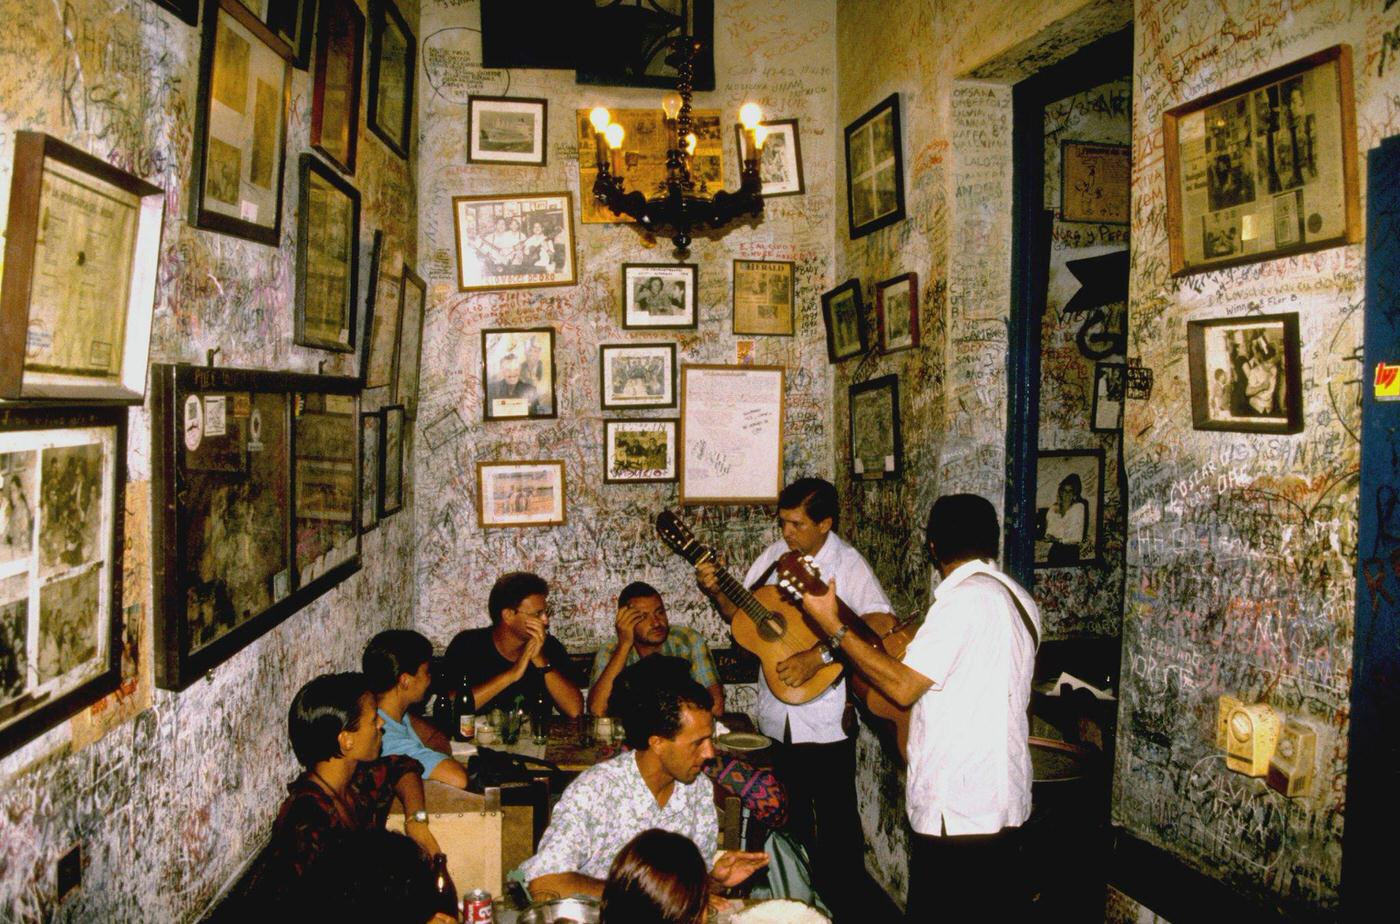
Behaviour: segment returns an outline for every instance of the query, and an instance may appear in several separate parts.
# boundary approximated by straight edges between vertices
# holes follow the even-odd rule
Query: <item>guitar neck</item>
[[[771,617],[771,612],[757,600],[745,585],[724,569],[717,569],[717,579],[721,589],[729,600],[746,613],[756,624],[761,624],[765,620]]]

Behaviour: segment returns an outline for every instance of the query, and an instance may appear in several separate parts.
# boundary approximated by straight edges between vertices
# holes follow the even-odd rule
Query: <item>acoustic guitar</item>
[[[820,694],[840,677],[843,667],[840,662],[822,667],[801,686],[789,687],[778,675],[777,664],[814,646],[821,637],[807,615],[784,599],[778,586],[768,585],[751,592],[729,572],[717,566],[716,571],[721,591],[739,608],[730,624],[731,633],[738,644],[758,657],[769,688],[777,698],[791,705],[805,703]],[[714,550],[698,541],[691,531],[671,511],[662,511],[656,517],[656,528],[661,538],[674,552],[694,565],[707,561],[718,564]]]

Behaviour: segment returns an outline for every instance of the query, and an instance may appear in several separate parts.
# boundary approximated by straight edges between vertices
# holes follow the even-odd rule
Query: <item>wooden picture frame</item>
[[[1102,563],[1104,480],[1104,452],[1101,448],[1062,450],[1040,450],[1037,457],[1037,475],[1035,501],[1034,568],[1098,566]]]
[[[1290,434],[1303,430],[1301,354],[1297,314],[1249,315],[1193,321],[1186,325],[1193,429],[1251,433]]]
[[[561,460],[477,462],[477,502],[478,526],[483,529],[506,527],[553,526],[566,524],[565,493],[565,463]]]
[[[603,480],[605,484],[657,483],[676,483],[679,479],[677,439],[679,428],[679,418],[647,418],[631,420],[604,420],[604,473]]]
[[[296,298],[294,317],[294,344],[337,352],[355,352],[356,337],[360,212],[360,197],[358,191],[314,155],[305,153],[300,156],[300,189],[298,219]]]
[[[759,121],[759,130],[765,137],[760,149],[759,164],[762,198],[802,195],[805,191],[798,125],[798,119],[793,119]],[[734,128],[739,162],[743,163],[743,126],[735,124]]]
[[[698,322],[698,264],[642,264],[624,263],[621,270],[623,299],[622,328],[652,330],[668,329],[683,330],[696,329]]]
[[[783,485],[783,433],[785,418],[785,369],[781,366],[734,366],[703,364],[682,364],[680,377],[682,458],[679,500],[682,505],[709,504],[775,504]]]
[[[311,116],[311,145],[343,173],[354,175],[359,131],[359,114],[365,23],[364,16],[355,0],[319,0]]]
[[[734,259],[732,269],[732,300],[733,304],[732,333],[737,336],[793,336],[795,332],[795,262],[789,261]]]
[[[918,304],[918,278],[916,273],[910,272],[876,283],[876,300],[878,335],[881,350],[885,355],[918,347],[920,342],[920,326]]]
[[[859,280],[852,278],[821,295],[822,307],[829,361],[834,364],[852,357],[865,354],[869,350],[867,320]]]
[[[414,34],[393,0],[370,0],[371,39],[370,51],[369,103],[366,112],[367,127],[401,158],[408,159],[411,147],[417,48]]]
[[[360,489],[360,531],[362,535],[377,528],[380,517],[380,508],[383,502],[383,467],[382,463],[383,417],[381,412],[362,412],[360,416],[360,470],[362,474]]]
[[[565,192],[528,195],[479,195],[454,197],[452,201],[458,260],[458,288],[461,292],[571,285],[577,283],[576,256],[571,193]]]
[[[558,416],[557,409],[555,355],[555,329],[547,327],[533,328],[490,328],[481,330],[482,345],[483,420],[551,419]]]
[[[408,419],[416,420],[418,415],[423,331],[425,320],[427,290],[425,281],[405,262],[401,274],[397,353],[394,371],[395,383],[393,400],[403,405]]]
[[[0,582],[0,756],[6,755],[117,688],[121,680],[122,662],[135,656],[123,631],[122,581],[128,411],[120,406],[80,406],[7,405],[0,408],[0,499],[6,511],[0,560],[5,576]]]
[[[653,343],[599,344],[599,359],[600,405],[602,410],[622,410],[652,408],[675,408],[678,402],[676,386],[677,348],[676,343],[654,342]]]
[[[191,177],[189,223],[195,227],[246,239],[275,247],[280,243],[283,184],[291,65],[289,49],[238,0],[205,0]]]
[[[391,401],[396,382],[402,301],[402,258],[397,250],[391,250],[383,231],[376,229],[374,236],[367,302],[366,354],[362,377],[364,389],[389,388]]]
[[[200,0],[155,0],[157,5],[176,15],[179,19],[192,26],[197,25],[199,12]]]
[[[1090,420],[1090,431],[1101,433],[1116,433],[1121,431],[1126,398],[1127,366],[1121,363],[1096,362]]]
[[[468,162],[546,166],[548,141],[547,126],[547,100],[540,98],[473,96],[468,98]]]
[[[905,218],[902,146],[898,93],[893,93],[845,128],[845,153],[849,234],[853,240]]]
[[[865,481],[878,480],[891,480],[901,477],[903,470],[903,459],[899,404],[898,376],[891,374],[849,386],[848,395],[850,469],[854,478]]]
[[[395,404],[383,407],[380,412],[382,419],[379,458],[380,505],[378,513],[381,520],[393,515],[402,509],[404,501],[404,471],[406,414],[404,406]]]
[[[1170,271],[1176,276],[1276,258],[1362,240],[1351,48],[1342,43],[1168,110],[1163,116]]]
[[[20,130],[14,137],[14,163],[4,255],[4,275],[0,287],[0,398],[104,399],[140,404],[144,398],[165,203],[165,191],[46,134]]]
[[[1067,222],[1087,222],[1101,224],[1128,224],[1131,219],[1130,201],[1131,191],[1131,146],[1087,141],[1063,140],[1061,144],[1060,174],[1061,220]]]

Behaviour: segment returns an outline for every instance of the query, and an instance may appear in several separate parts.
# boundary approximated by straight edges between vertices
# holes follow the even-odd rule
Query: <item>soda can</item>
[[[459,716],[459,734],[462,739],[469,740],[473,738],[475,731],[475,716],[471,714],[467,714]]]
[[[462,899],[462,918],[463,924],[490,924],[494,921],[491,892],[478,888],[467,892]]]

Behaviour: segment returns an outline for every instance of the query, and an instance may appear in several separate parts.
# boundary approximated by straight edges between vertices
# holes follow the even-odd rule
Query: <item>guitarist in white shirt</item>
[[[813,862],[814,882],[828,884],[821,896],[834,911],[837,921],[856,920],[862,909],[869,910],[868,890],[878,888],[864,870],[864,836],[857,808],[855,789],[855,742],[842,723],[847,707],[845,679],[840,679],[812,700],[793,706],[775,697],[761,670],[759,674],[758,721],[760,731],[779,742],[773,768],[787,788],[790,806],[789,830],[805,845]],[[833,531],[837,514],[836,487],[821,478],[801,478],[789,485],[779,496],[778,513],[783,538],[767,548],[751,565],[744,582],[750,588],[775,581],[774,563],[790,549],[812,557],[824,576],[838,578],[841,600],[862,617],[890,614],[894,610],[865,558]],[[799,686],[833,659],[834,652],[820,643],[779,663],[778,675],[792,687]],[[738,609],[720,587],[715,564],[705,559],[696,566],[698,583],[728,622]]]

